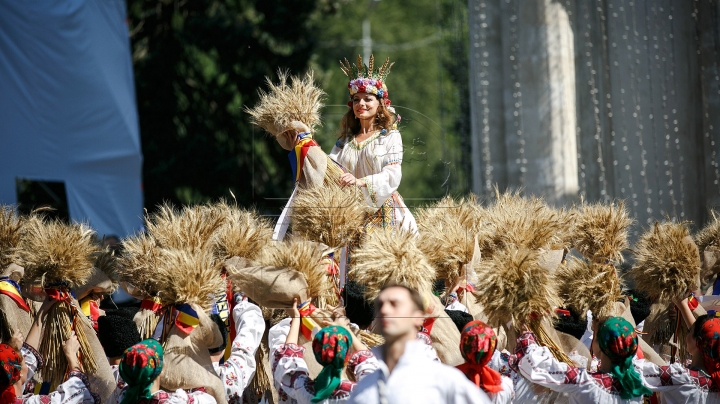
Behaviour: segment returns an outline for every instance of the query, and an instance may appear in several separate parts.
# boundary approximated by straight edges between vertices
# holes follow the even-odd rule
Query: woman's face
[[[353,110],[356,118],[363,120],[368,120],[374,118],[377,113],[380,103],[376,96],[371,94],[365,93],[357,93],[352,97]]]

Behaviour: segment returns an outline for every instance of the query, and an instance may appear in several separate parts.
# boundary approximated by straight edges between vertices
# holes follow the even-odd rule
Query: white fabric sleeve
[[[195,404],[217,404],[217,402],[213,396],[205,392],[199,391],[195,391],[188,394],[185,390],[179,389],[174,392],[175,393],[170,393],[168,399],[164,404],[186,404],[190,403]]]
[[[369,206],[375,208],[380,208],[394,192],[396,192],[400,184],[402,176],[402,172],[401,165],[403,157],[403,147],[401,133],[396,130],[392,130],[389,134],[382,138],[382,143],[377,145],[374,149],[377,158],[378,154],[382,155],[382,167],[379,173],[360,178],[366,183],[366,187],[361,188],[364,195]]]
[[[695,385],[687,369],[677,362],[668,366],[659,366],[647,360],[640,360],[634,357],[633,364],[635,368],[641,376],[644,383],[648,388],[654,392],[665,392],[678,389],[688,385],[695,386]]]
[[[557,360],[552,354],[547,347],[536,345],[533,333],[525,333],[518,340],[517,350],[521,356],[518,362],[519,373],[526,379],[531,382],[556,391],[570,394],[583,392],[595,386],[595,382],[585,369],[576,368]]]
[[[66,381],[58,386],[57,390],[52,392],[46,396],[42,395],[26,395],[22,397],[22,402],[28,404],[95,404],[95,399],[90,392],[87,379],[83,374],[84,381],[81,377],[75,376],[71,372],[71,377]]]
[[[268,344],[269,352],[272,353],[282,345],[284,345],[288,334],[289,334],[291,319],[289,317],[282,320],[274,326],[269,329],[268,336]]]
[[[347,369],[354,374],[356,382],[360,382],[362,379],[378,370],[380,366],[376,357],[370,350],[362,350],[354,353],[348,362]]]
[[[36,355],[36,351],[27,344],[23,344],[23,346],[21,349],[21,354],[23,357],[28,369],[26,380],[26,386],[28,381],[31,381],[37,372],[40,361]],[[25,387],[23,385],[23,390]]]
[[[489,398],[491,399],[493,404],[505,404],[512,403],[514,399],[514,386],[513,382],[510,378],[505,376],[501,376],[502,380],[501,385],[502,391],[495,393],[488,393]]]
[[[289,397],[298,403],[310,403],[315,394],[308,390],[307,385],[313,382],[309,377],[309,373],[306,362],[304,360],[304,348],[291,343],[279,346],[273,353],[273,370],[274,384],[277,390],[285,392]]]
[[[230,356],[221,367],[215,364],[216,372],[223,382],[228,400],[234,397],[240,398],[256,371],[255,353],[259,346],[265,329],[265,323],[260,308],[246,300],[242,300],[234,307],[232,315],[236,326],[236,336],[232,344]]]

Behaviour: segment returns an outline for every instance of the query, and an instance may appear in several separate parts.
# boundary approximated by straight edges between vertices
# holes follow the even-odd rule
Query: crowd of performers
[[[110,247],[85,224],[54,221],[41,210],[20,216],[12,206],[0,206],[0,404],[19,403],[89,404],[184,403],[528,403],[720,403],[720,281],[720,218],[715,217],[693,235],[690,223],[669,220],[641,229],[631,250],[628,233],[634,224],[622,202],[553,208],[539,198],[499,192],[490,200],[448,197],[410,212],[397,190],[400,183],[403,152],[397,112],[391,107],[386,82],[391,63],[376,67],[372,57],[368,64],[341,62],[351,99],[336,143],[329,155],[313,139],[323,95],[309,73],[304,78],[281,76],[249,111],[254,123],[267,130],[289,154],[296,186],[278,221],[224,201],[179,208],[163,205],[145,217],[145,230]],[[133,298],[124,303],[114,302],[111,296],[119,287]]]

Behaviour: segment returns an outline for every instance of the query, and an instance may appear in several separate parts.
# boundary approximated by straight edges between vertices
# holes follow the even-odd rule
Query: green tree
[[[345,58],[354,61],[358,54],[362,54],[362,20],[369,18],[375,58],[383,62],[387,56],[396,63],[387,81],[391,99],[402,119],[400,129],[403,136],[405,152],[400,193],[413,205],[424,203],[414,198],[438,198],[448,193],[466,193],[469,189],[467,177],[470,163],[467,52],[466,4],[459,0],[381,0],[343,2],[337,13],[327,16],[320,28],[319,45],[313,57],[313,66],[320,84],[328,93],[328,101],[323,116],[325,125],[317,136],[325,150],[329,151],[336,138],[340,118],[347,110],[347,79],[339,69],[338,60]]]
[[[150,209],[165,200],[180,204],[195,203],[222,196],[229,196],[228,190],[232,191],[241,205],[257,205],[262,211],[274,210],[282,203],[271,198],[289,196],[292,184],[286,153],[261,131],[251,126],[242,107],[256,103],[258,88],[264,85],[264,76],[273,76],[280,66],[298,72],[305,70],[309,56],[315,49],[318,24],[335,10],[334,3],[323,0],[184,0],[128,0],[128,9],[144,162],[145,205]]]

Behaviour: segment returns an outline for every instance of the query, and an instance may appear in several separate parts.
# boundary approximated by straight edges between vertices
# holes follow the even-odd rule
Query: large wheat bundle
[[[336,294],[333,285],[333,280],[326,271],[327,265],[322,261],[332,250],[322,244],[300,239],[299,237],[293,237],[287,241],[269,246],[257,257],[258,270],[262,270],[262,266],[278,268],[285,268],[302,274],[304,279],[307,283],[307,289],[306,293],[308,298],[326,298],[330,299]],[[256,289],[260,288],[270,289],[281,288],[285,285],[255,285]]]
[[[615,302],[623,298],[622,284],[613,265],[608,263],[591,262],[575,258],[570,258],[566,265],[559,266],[555,274],[556,281],[559,288],[559,294],[566,305],[572,308],[585,318],[587,310],[591,310],[594,317],[600,318],[614,315]]]
[[[13,207],[6,205],[0,205],[0,272],[13,263],[14,257],[21,240],[21,231],[26,219],[25,217],[17,215]]]
[[[185,207],[179,211],[167,204],[158,207],[157,211],[146,218],[146,226],[148,234],[152,237],[158,246],[167,249],[179,249],[194,252],[207,249],[212,250],[216,248],[218,230],[224,225],[227,217],[219,215],[213,215],[212,211],[202,206]]]
[[[387,230],[379,230],[365,236],[358,249],[354,251],[356,263],[351,270],[349,275],[358,283],[366,286],[366,298],[371,301],[375,299],[383,286],[391,282],[401,284],[414,289],[422,294],[432,294],[432,285],[436,275],[436,270],[429,262],[417,245],[417,238],[407,232],[394,232]]]
[[[336,248],[358,241],[365,222],[366,211],[364,198],[358,187],[319,186],[299,189],[292,207],[292,234],[298,236]]]
[[[651,300],[667,302],[673,299],[685,297],[689,291],[696,290],[699,285],[700,259],[697,247],[690,236],[686,223],[665,222],[661,223],[656,222],[653,226],[640,237],[634,248],[635,258],[635,264],[628,274],[635,282],[637,289],[646,293]]]
[[[220,269],[221,263],[214,256],[211,250],[203,250],[196,252],[190,252],[183,250],[173,249],[163,251],[162,258],[156,269],[155,275],[158,279],[159,290],[158,295],[162,301],[171,304],[193,304],[209,312],[218,296],[225,292],[225,282],[220,276]]]
[[[622,252],[629,247],[628,236],[628,230],[633,222],[623,202],[616,204],[585,204],[580,207],[576,219],[573,240],[574,248],[590,260],[610,260],[616,262],[623,262]]]
[[[486,241],[480,240],[484,258],[490,258],[495,252],[510,247],[523,247],[530,250],[549,249],[561,248],[564,244],[564,240],[567,227],[562,221],[563,216],[557,211],[547,206],[540,198],[534,197],[524,198],[517,193],[507,192],[501,194],[497,192],[495,203],[488,209],[486,217],[492,227],[493,235]]]
[[[235,256],[253,260],[260,252],[260,251],[272,242],[272,228],[269,220],[260,216],[257,212],[229,206],[223,203],[219,203],[212,206],[213,209],[224,213],[225,217],[225,224],[217,230],[217,237],[218,255],[223,259],[228,259]]]
[[[717,211],[711,211],[712,220],[699,232],[695,235],[694,239],[699,251],[703,252],[709,247],[713,247],[716,249],[720,249],[720,216]]]
[[[245,111],[250,114],[252,123],[262,128],[271,134],[277,136],[289,129],[294,121],[298,121],[308,126],[311,130],[321,125],[320,110],[323,106],[323,100],[326,94],[314,84],[313,72],[309,71],[304,77],[292,76],[286,71],[278,70],[279,81],[276,85],[270,78],[266,78],[268,91],[259,90],[260,100],[254,108],[245,107]]]
[[[460,276],[464,265],[469,264],[475,253],[475,245],[476,239],[487,239],[492,233],[489,227],[483,226],[483,210],[473,196],[466,198],[457,199],[446,197],[432,205],[419,209],[417,215],[418,226],[422,236],[418,240],[417,245],[427,258],[437,269],[438,278],[453,282]],[[467,279],[474,284],[477,279]]]
[[[491,325],[498,326],[510,323],[517,329],[527,326],[536,333],[540,344],[548,347],[557,359],[572,363],[567,356],[548,335],[545,327],[547,322],[554,317],[555,308],[562,304],[553,275],[539,264],[540,252],[523,247],[515,248],[510,246],[506,249],[496,251],[491,259],[482,261],[475,269],[482,282],[478,283],[475,295],[477,302],[483,306],[483,311]]]
[[[63,381],[68,364],[62,352],[62,345],[74,331],[80,343],[81,366],[87,375],[93,375],[99,370],[86,333],[87,318],[77,310],[77,302],[72,298],[71,289],[84,285],[92,277],[94,256],[98,249],[93,242],[93,231],[86,225],[77,223],[66,224],[59,221],[33,220],[26,223],[17,257],[25,270],[25,279],[30,283],[39,283],[59,302],[50,309],[42,335],[42,342],[39,351],[47,362],[41,373],[43,380],[50,382],[53,390]]]

